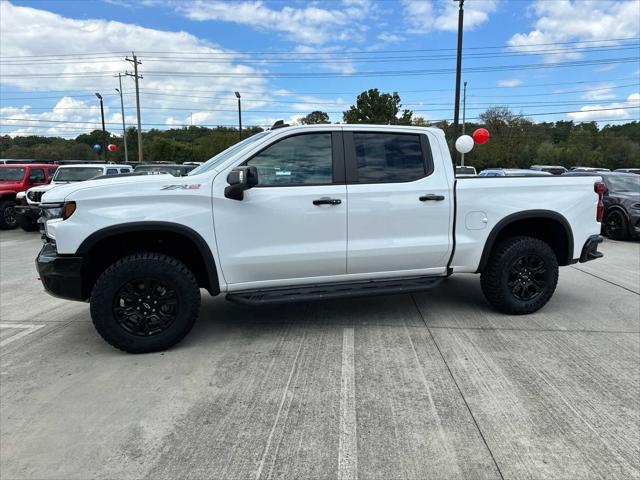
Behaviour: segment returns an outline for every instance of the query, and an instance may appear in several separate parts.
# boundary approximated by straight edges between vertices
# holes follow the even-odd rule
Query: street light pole
[[[239,92],[235,90],[235,96],[237,97],[238,103],[238,112],[239,132],[239,139],[242,140],[242,128],[241,107],[241,96]]]
[[[121,77],[121,73],[118,73],[119,83],[119,88],[114,89],[120,94],[121,108],[122,124],[123,132],[124,152],[125,154],[125,163],[128,163],[128,153],[126,133],[125,118],[124,108],[123,101],[123,95]]]
[[[96,92],[95,94],[98,99],[99,99],[100,103],[101,115],[103,139],[102,142],[103,157],[106,163],[107,159],[107,154],[106,135],[105,122],[104,117],[103,98],[101,94]]]
[[[453,140],[454,144],[458,137],[459,125],[460,89],[462,53],[463,30],[464,0],[453,0],[459,2],[458,21],[458,34],[457,53],[456,76],[455,98],[454,113],[454,117]],[[456,164],[458,153],[454,147],[454,164]]]
[[[467,81],[465,81],[463,87],[463,104],[462,125],[462,135],[465,135],[466,113],[466,97]],[[465,154],[463,152],[461,155],[461,166],[464,166],[464,158]]]

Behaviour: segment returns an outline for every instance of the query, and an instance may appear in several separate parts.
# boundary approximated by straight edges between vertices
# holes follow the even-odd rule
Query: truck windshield
[[[607,183],[608,189],[612,192],[629,192],[640,193],[640,177],[637,178],[631,174],[629,176],[625,175],[616,176],[612,175],[607,177],[604,181]]]
[[[9,182],[21,181],[23,179],[26,169],[18,167],[8,167],[4,168],[0,168],[0,181]]]
[[[203,173],[210,170],[251,144],[271,133],[269,130],[267,130],[256,134],[229,147],[216,155],[203,164],[191,171],[188,175],[193,175]]]
[[[73,182],[89,180],[90,179],[103,174],[103,169],[100,167],[77,167],[69,168],[59,167],[51,180],[54,182]]]

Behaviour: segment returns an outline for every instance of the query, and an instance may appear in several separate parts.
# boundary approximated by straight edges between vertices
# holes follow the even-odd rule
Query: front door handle
[[[313,201],[313,205],[337,205],[341,204],[341,200],[339,199],[335,199],[326,197],[322,197],[324,198],[317,199]]]
[[[419,197],[420,202],[421,201],[441,201],[445,199],[446,198],[442,195],[429,194]]]

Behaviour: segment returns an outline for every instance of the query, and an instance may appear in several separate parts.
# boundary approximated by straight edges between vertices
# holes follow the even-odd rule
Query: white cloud
[[[507,79],[499,80],[496,84],[500,87],[504,87],[511,88],[516,87],[522,84],[522,80],[513,78],[515,79]]]
[[[385,43],[397,43],[402,41],[404,39],[400,36],[395,34],[393,34],[386,32],[382,32],[376,37],[380,40]]]
[[[570,119],[578,121],[595,121],[607,119],[620,119],[637,118],[639,114],[640,100],[640,93],[633,93],[627,97],[626,102],[616,102],[608,104],[583,106],[579,112],[566,114]]]
[[[458,23],[458,3],[450,0],[402,0],[405,21],[409,27],[409,33],[427,33],[434,30],[449,31],[457,31]],[[499,0],[486,0],[481,2],[468,2],[464,7],[464,27],[466,31],[472,30],[489,19],[489,15],[497,9]]]
[[[637,0],[618,0],[614,1],[598,0],[587,0],[581,1],[559,0],[555,1],[537,0],[533,6],[533,11],[537,19],[532,30],[528,33],[519,33],[513,36],[508,43],[515,50],[524,52],[539,49],[535,44],[574,41],[592,41],[622,38],[631,38],[640,36],[640,7]],[[581,58],[581,52],[570,51],[547,56],[548,61],[556,61],[562,59]],[[588,45],[597,47],[598,43],[592,43]],[[609,42],[605,45],[613,45]],[[554,46],[548,46],[549,50]]]
[[[16,107],[12,106],[0,108],[0,117],[14,118],[17,120],[3,120],[3,125],[7,127],[16,126],[10,135],[17,136],[23,135],[43,134],[61,136],[76,136],[78,131],[92,130],[101,128],[98,123],[88,126],[86,122],[99,122],[100,116],[100,106],[91,105],[86,102],[68,97],[62,97],[50,111],[31,113],[31,107],[27,105]],[[108,106],[105,110],[105,117],[109,114]],[[121,115],[117,114],[116,118],[120,121]]]
[[[606,83],[597,85],[590,89],[581,96],[582,99],[587,100],[593,101],[606,100],[610,100],[616,98],[615,93],[613,93],[613,89],[614,85],[611,83]]]
[[[342,59],[340,55],[335,55],[345,52],[344,47],[338,46],[334,46],[318,48],[313,46],[299,45],[294,49],[294,53],[305,55],[307,59],[312,58],[311,68],[315,69],[319,66],[327,70],[344,74],[351,74],[356,71],[355,64],[347,59]]]
[[[199,0],[194,2],[178,5],[178,10],[191,20],[206,21],[212,20],[230,22],[246,25],[262,30],[275,31],[285,34],[288,38],[307,45],[320,45],[332,42],[349,40],[357,36],[367,26],[358,24],[359,20],[365,19],[373,7],[369,0],[344,0],[339,8],[328,9],[319,7],[314,4],[306,5],[301,8],[286,6],[279,9],[270,8],[263,0],[249,0],[237,1],[219,0],[205,1]]]
[[[125,54],[133,50],[141,53],[141,90],[189,93],[195,90],[207,89],[212,100],[194,99],[186,101],[200,104],[199,108],[218,108],[220,97],[229,97],[229,104],[234,105],[233,90],[251,92],[253,98],[268,98],[267,82],[262,70],[235,63],[239,56],[185,32],[163,31],[120,22],[90,19],[76,20],[35,8],[16,6],[6,1],[0,1],[0,53],[6,57],[16,57],[40,55],[75,55],[93,52],[122,52],[121,54],[95,55],[79,62],[77,57],[65,57],[53,64],[39,63],[32,58],[27,62],[16,60],[20,65],[2,64],[2,85],[16,87],[22,90],[73,90],[85,93],[100,91],[105,97],[106,108],[120,112],[117,96],[105,95],[117,86],[117,78],[113,78],[114,73],[132,69],[132,65],[124,60]],[[143,94],[143,125],[153,123],[164,124],[168,113],[150,109],[181,105],[185,99]],[[236,77],[193,77],[174,75],[164,76],[156,75],[152,71],[181,72],[186,70],[204,72],[208,74],[240,74],[248,76]],[[206,61],[186,64],[181,62],[184,52],[198,52],[196,59],[216,54],[216,62]],[[123,77],[123,88],[126,93],[125,106],[133,107],[133,80]],[[210,122],[218,124],[236,124],[235,115],[230,112],[220,112]],[[87,110],[83,116],[95,121],[100,116],[93,111],[99,103],[93,99],[85,103]],[[154,62],[148,52],[158,51],[174,52],[174,58],[164,58]],[[89,72],[101,72],[99,77],[78,76]],[[56,74],[49,78],[33,77],[38,74]],[[63,119],[72,119],[73,109]],[[120,130],[114,124],[113,131]]]

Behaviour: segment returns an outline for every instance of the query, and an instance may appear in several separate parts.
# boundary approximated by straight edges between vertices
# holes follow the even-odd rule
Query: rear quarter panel
[[[452,263],[454,272],[475,272],[479,265],[485,243],[491,232],[502,219],[514,213],[536,210],[544,210],[557,213],[566,219],[571,228],[573,236],[573,259],[579,258],[583,245],[589,236],[600,233],[601,225],[596,220],[596,212],[598,197],[593,188],[595,182],[600,181],[599,177],[479,177],[457,179],[456,248]]]

